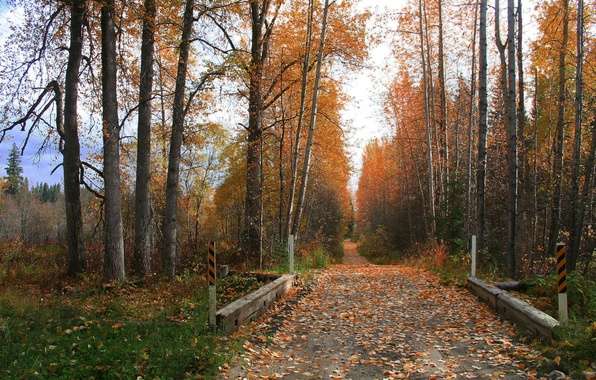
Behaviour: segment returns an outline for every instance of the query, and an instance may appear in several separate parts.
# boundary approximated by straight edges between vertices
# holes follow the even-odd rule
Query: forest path
[[[353,242],[350,240],[345,240],[343,244],[344,256],[342,260],[344,264],[350,264],[355,265],[362,264],[366,264],[369,262],[365,258],[359,255],[358,250],[357,243]]]
[[[288,306],[278,306],[282,311],[272,312],[253,325],[243,354],[231,368],[224,368],[221,378],[236,378],[330,379],[337,378],[364,379],[400,378],[421,379],[450,379],[483,378],[526,379],[534,372],[526,366],[538,355],[524,345],[513,342],[513,329],[511,325],[501,321],[484,305],[463,289],[441,286],[434,275],[408,267],[363,264],[355,246],[348,242],[345,256],[347,264],[335,265],[321,273],[315,286],[311,291]]]

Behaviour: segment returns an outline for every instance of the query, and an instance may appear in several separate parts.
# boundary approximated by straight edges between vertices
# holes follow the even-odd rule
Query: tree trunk
[[[172,117],[172,126],[168,159],[168,167],[166,185],[166,199],[163,222],[163,246],[162,257],[164,274],[172,279],[176,274],[177,248],[177,206],[180,170],[180,159],[184,125],[184,108],[186,81],[191,37],[193,25],[193,14],[194,0],[186,0],[185,5],[177,68]]]
[[[508,0],[508,19],[507,70],[507,77],[508,81],[507,92],[507,115],[509,135],[509,169],[510,205],[509,236],[508,260],[510,276],[516,279],[518,275],[516,245],[517,247],[517,223],[518,201],[518,161],[517,138],[516,86],[516,66],[515,31],[515,23],[514,0]]]
[[[483,250],[486,246],[486,226],[485,203],[486,170],[487,162],[487,149],[486,151],[488,129],[487,124],[488,109],[487,96],[487,0],[480,0],[479,52],[479,96],[478,100],[479,114],[479,129],[477,175],[477,192],[478,232],[479,248]]]
[[[422,0],[419,0],[419,19],[421,55],[421,60],[423,72],[423,87],[424,109],[424,117],[426,129],[428,169],[429,174],[428,179],[429,202],[431,215],[431,238],[435,238],[436,226],[435,195],[434,186],[434,178],[432,134],[429,113],[429,87],[427,79],[424,43],[423,15]]]
[[[558,110],[556,131],[556,135],[554,144],[553,169],[553,193],[548,244],[547,255],[554,255],[556,243],[559,237],[561,206],[561,183],[563,160],[565,103],[566,101],[565,84],[566,80],[565,75],[565,67],[566,53],[568,41],[568,16],[569,0],[562,0],[563,12],[563,33],[559,56],[558,102]]]
[[[151,104],[153,80],[154,31],[156,12],[155,0],[144,0],[144,12],[142,36],[138,120],[136,176],[135,197],[135,267],[137,274],[144,276],[151,273],[151,217],[150,210],[151,206],[150,197],[151,159]]]
[[[538,105],[538,88],[539,84],[538,75],[538,70],[535,68],[534,75],[534,88],[533,111],[534,112],[533,119],[533,133],[532,146],[534,151],[533,154],[533,161],[532,194],[532,212],[533,216],[532,221],[532,248],[536,250],[538,238],[538,199],[537,195],[538,187],[538,168],[537,164],[538,158],[538,120],[539,116]]]
[[[474,111],[474,105],[476,89],[476,41],[479,4],[477,0],[475,4],[473,31],[472,52],[471,77],[470,80],[470,105],[468,117],[467,146],[467,176],[466,207],[466,230],[469,234],[471,230],[473,212],[471,200],[472,196],[472,155],[473,133]]]
[[[278,208],[278,243],[281,244],[285,241],[284,238],[285,231],[288,231],[284,227],[285,193],[285,186],[284,157],[284,153],[286,129],[286,121],[284,104],[283,99],[283,93],[280,97],[281,119],[282,117],[281,128],[281,133],[279,141],[278,160],[279,191]],[[280,68],[280,87],[283,87],[283,63]]]
[[[581,237],[581,232],[583,229],[583,218],[585,198],[579,198],[579,181],[581,154],[583,97],[583,52],[584,36],[583,17],[584,13],[583,4],[583,0],[578,0],[577,11],[576,66],[575,86],[576,84],[575,99],[575,108],[574,141],[572,171],[571,207],[570,248],[568,259],[568,267],[570,271],[575,269],[580,247]]]
[[[261,204],[262,200],[261,165],[261,151],[262,121],[263,106],[262,91],[263,66],[267,53],[267,43],[268,33],[263,33],[263,29],[268,12],[270,1],[261,2],[253,0],[249,2],[251,18],[251,49],[249,93],[249,114],[247,139],[246,176],[245,219],[243,242],[243,248],[248,258],[257,260],[259,256],[261,240],[261,215],[262,209]]]
[[[527,184],[527,177],[529,172],[529,168],[527,160],[527,150],[525,134],[526,115],[525,106],[524,72],[523,59],[523,17],[522,0],[517,0],[517,7],[517,71],[518,79],[517,110],[518,138],[521,142],[519,149],[519,162],[521,170],[519,177],[521,182]],[[523,185],[522,188],[524,192],[528,189],[527,185]]]
[[[294,214],[294,202],[298,171],[298,160],[302,127],[305,110],[306,98],[306,91],[308,80],[308,76],[310,61],[310,54],[312,39],[312,29],[314,6],[313,0],[309,0],[308,6],[309,8],[308,12],[306,36],[304,56],[302,64],[300,103],[297,126],[291,161],[291,173],[289,193],[288,208],[286,223],[286,234],[285,239],[290,234],[292,226],[292,222]]]
[[[440,134],[439,138],[440,142],[440,157],[445,174],[444,175],[444,191],[448,191],[450,178],[449,153],[449,147],[447,125],[447,114],[446,97],[445,80],[444,57],[442,6],[443,0],[438,0],[439,35],[438,68],[439,72],[438,77],[440,89],[440,103],[439,124]],[[444,198],[447,215],[449,212],[448,195],[444,193]]]
[[[125,277],[123,231],[121,207],[119,140],[120,130],[118,119],[117,86],[116,46],[115,29],[113,17],[114,7],[114,0],[107,0],[101,8],[102,78],[103,136],[103,147],[104,207],[104,281],[123,281]]]
[[[314,134],[316,126],[316,121],[318,101],[318,95],[323,57],[323,53],[327,26],[327,22],[329,7],[329,0],[325,0],[324,7],[323,18],[321,28],[320,40],[317,55],[317,61],[310,113],[309,129],[305,149],[305,154],[302,171],[302,180],[298,200],[298,205],[292,227],[292,235],[297,236],[301,222],[310,169],[311,152],[314,138]]]
[[[438,175],[436,179],[434,175],[432,176],[436,182],[433,186],[434,189],[438,188],[439,202],[440,204],[444,193],[443,168],[441,160],[440,145],[440,136],[437,127],[436,116],[435,90],[431,60],[431,46],[429,34],[429,26],[426,5],[426,0],[422,0],[422,11],[424,19],[424,34],[426,42],[426,60],[427,96],[429,104],[429,123],[431,130],[431,135],[434,133],[434,141],[431,136],[431,142],[434,142],[438,158]],[[433,224],[436,226],[436,215]],[[436,214],[436,210],[433,214]]]
[[[283,163],[284,152],[285,136],[285,120],[281,127],[282,129],[279,144],[279,155],[278,159],[279,161],[278,165],[279,187],[278,212],[278,237],[280,243],[284,241],[284,216],[283,216],[285,208],[284,206],[285,188],[285,179]]]
[[[64,144],[63,159],[65,204],[68,256],[68,274],[72,276],[83,272],[85,268],[85,250],[84,246],[80,194],[80,149],[78,133],[78,113],[77,109],[78,95],[79,72],[82,55],[82,26],[87,4],[84,0],[73,0],[71,4],[70,35],[70,42],[65,81],[64,126]]]

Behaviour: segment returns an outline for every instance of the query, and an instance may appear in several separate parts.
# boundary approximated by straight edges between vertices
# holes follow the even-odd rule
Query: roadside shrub
[[[391,263],[399,259],[401,255],[399,253],[392,244],[387,232],[383,226],[379,226],[374,233],[366,234],[362,234],[360,238],[359,251],[361,255],[362,255],[372,262],[379,264]]]

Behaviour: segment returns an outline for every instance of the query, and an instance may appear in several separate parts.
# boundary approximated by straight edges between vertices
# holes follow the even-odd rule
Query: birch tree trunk
[[[585,208],[585,201],[590,199],[590,207],[593,205],[594,174],[595,166],[594,166],[596,147],[596,117],[592,116],[592,121],[590,126],[591,130],[591,148],[585,166],[584,176],[585,176],[581,197],[583,201],[577,217],[577,231],[575,232],[577,241],[578,253],[581,246],[581,240],[584,226]],[[574,269],[577,264],[578,255],[572,258],[574,261]],[[592,255],[588,256],[588,261],[587,265],[589,265],[589,260],[591,260]],[[592,215],[591,209],[590,209],[590,215]]]
[[[477,171],[477,201],[478,223],[477,229],[480,249],[486,248],[486,226],[485,203],[486,172],[487,160],[487,149],[486,151],[488,129],[487,126],[488,107],[487,98],[487,0],[480,0],[479,43],[479,95],[478,99],[479,117],[478,121],[479,129]]]
[[[431,238],[435,238],[436,226],[435,195],[434,184],[433,150],[432,137],[432,132],[429,117],[429,88],[427,78],[426,62],[425,57],[423,19],[423,13],[422,0],[419,0],[419,17],[420,39],[420,44],[421,60],[423,72],[423,83],[424,113],[424,117],[426,129],[428,170],[429,174],[428,179],[429,205],[431,216]]]
[[[526,117],[525,104],[525,100],[523,54],[523,17],[522,0],[517,0],[517,7],[517,77],[518,90],[517,97],[517,114],[518,134],[520,142],[519,151],[519,160],[521,171],[519,176],[520,180],[520,183],[527,183],[527,177],[529,172],[529,168],[527,158],[527,150],[525,134]],[[522,188],[524,192],[527,190],[527,186],[523,184]]]
[[[115,27],[113,18],[114,6],[114,0],[107,0],[101,8],[102,76],[103,140],[103,150],[104,204],[104,281],[123,281],[125,276],[123,230],[121,210],[120,165],[119,139],[120,131],[118,119],[116,49]]]
[[[292,227],[292,235],[297,236],[301,221],[302,216],[310,169],[311,152],[314,139],[314,134],[316,127],[316,122],[318,99],[318,95],[323,57],[323,53],[327,26],[327,22],[329,7],[329,0],[325,0],[319,45],[317,55],[317,60],[311,105],[309,127],[305,149],[305,154],[302,171],[302,180],[298,200],[298,205]]]
[[[83,235],[80,190],[80,148],[78,132],[78,113],[77,108],[78,96],[79,73],[82,56],[82,27],[86,9],[86,2],[82,0],[73,0],[70,6],[70,42],[68,52],[68,61],[66,69],[64,94],[65,98],[64,107],[64,140],[63,165],[67,244],[68,254],[68,274],[72,276],[82,273],[85,268],[85,249],[83,241]]]
[[[193,14],[194,0],[186,0],[185,5],[178,61],[174,96],[171,133],[166,186],[166,198],[163,222],[163,244],[162,257],[164,274],[172,278],[176,275],[177,247],[177,205],[180,169],[180,158],[184,125],[184,105],[190,43],[193,25]]]
[[[534,150],[533,155],[533,161],[532,194],[532,212],[533,216],[532,227],[532,247],[535,251],[538,238],[538,199],[537,195],[538,189],[538,168],[537,164],[538,158],[538,120],[539,116],[538,103],[538,88],[539,84],[538,71],[535,67],[534,74],[534,88],[533,111],[534,112],[533,119],[533,139],[532,145]]]
[[[576,65],[575,87],[575,112],[574,135],[574,142],[572,168],[571,211],[571,222],[570,249],[568,259],[568,266],[570,271],[575,269],[579,253],[583,223],[584,206],[585,198],[579,196],[579,180],[581,155],[582,133],[583,93],[583,70],[584,30],[583,19],[584,13],[583,4],[583,0],[578,0],[577,9]]]
[[[450,179],[449,152],[449,147],[447,125],[447,114],[446,97],[445,80],[443,35],[442,0],[438,0],[439,35],[438,68],[439,72],[438,77],[440,89],[440,102],[439,125],[440,134],[439,138],[440,142],[440,156],[444,172],[444,183],[442,186],[444,191],[448,191]],[[448,195],[444,193],[444,199],[447,213],[449,212]]]
[[[475,2],[473,31],[472,52],[471,74],[470,83],[470,105],[468,117],[467,146],[467,174],[466,179],[467,186],[466,197],[466,230],[469,234],[471,230],[472,218],[473,213],[471,201],[472,197],[472,155],[473,133],[474,111],[476,88],[476,47],[478,15],[479,1]]]
[[[438,177],[432,176],[436,182],[433,186],[434,189],[439,188],[439,202],[444,195],[443,186],[444,183],[443,168],[441,160],[439,132],[437,128],[436,117],[435,89],[432,69],[431,50],[431,46],[429,34],[429,26],[425,0],[422,0],[422,11],[424,19],[424,34],[426,42],[426,52],[427,94],[429,105],[429,124],[431,128],[431,134],[434,134],[434,141],[431,135],[431,142],[434,142],[434,146],[435,149],[439,158],[438,163]],[[436,228],[436,219],[435,217],[433,223]]]
[[[564,123],[566,95],[565,90],[565,68],[566,54],[568,39],[569,0],[562,0],[563,24],[563,32],[559,55],[558,103],[558,110],[556,132],[554,144],[553,169],[553,193],[551,213],[551,220],[549,228],[549,233],[547,254],[554,256],[556,244],[559,237],[561,206],[561,183],[563,160],[564,138]]]
[[[307,25],[304,56],[302,66],[300,97],[300,104],[295,139],[293,147],[291,162],[291,173],[287,214],[286,223],[286,234],[285,239],[290,234],[292,227],[292,222],[294,214],[294,202],[298,170],[298,160],[300,144],[301,133],[304,116],[306,99],[306,91],[308,80],[308,76],[310,61],[310,53],[312,41],[312,29],[314,6],[313,0],[309,0],[308,7]]]
[[[151,273],[151,213],[150,190],[151,168],[151,103],[153,83],[153,66],[155,22],[156,12],[155,0],[144,0],[144,13],[142,35],[138,119],[136,175],[135,197],[135,267],[137,274],[143,276]]]
[[[508,262],[511,278],[517,278],[518,274],[516,249],[517,245],[517,223],[518,201],[518,161],[517,138],[516,86],[516,60],[515,37],[515,4],[514,0],[508,0],[508,19],[507,70],[507,77],[508,81],[507,92],[507,115],[509,135],[509,170],[510,204]]]

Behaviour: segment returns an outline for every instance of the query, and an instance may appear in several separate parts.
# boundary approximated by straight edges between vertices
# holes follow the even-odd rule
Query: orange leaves
[[[299,375],[320,378],[379,378],[398,379],[413,378],[444,379],[490,377],[497,379],[507,376],[535,378],[536,372],[531,367],[541,358],[526,346],[513,342],[510,325],[502,322],[465,290],[441,286],[436,276],[416,268],[397,266],[341,265],[332,267],[320,275],[317,286],[291,308],[281,321],[279,317],[259,322],[253,334],[256,338],[245,345],[245,354],[238,364],[225,372],[228,377],[242,377],[267,379]],[[270,331],[270,324],[277,326],[270,339],[262,339],[263,331]]]

